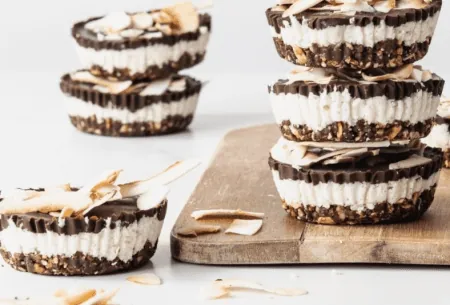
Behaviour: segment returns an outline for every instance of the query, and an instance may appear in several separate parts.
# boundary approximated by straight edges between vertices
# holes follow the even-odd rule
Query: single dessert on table
[[[269,161],[276,187],[282,199],[283,206],[288,213],[300,220],[319,224],[336,225],[381,224],[417,220],[425,213],[432,203],[439,178],[443,157],[440,149],[426,148],[419,140],[396,142],[338,143],[334,142],[294,142],[281,138],[271,150]]]
[[[94,75],[115,78],[119,80],[156,79],[165,78],[179,71],[193,66],[199,63],[204,59],[211,29],[211,17],[207,14],[200,14],[197,9],[188,1],[158,10],[134,13],[116,12],[103,17],[95,17],[75,24],[72,29],[72,35],[76,41],[78,54],[84,69],[89,69]]]
[[[73,187],[69,184],[39,189],[16,189],[9,191],[2,191],[0,201],[0,252],[5,261],[15,269],[21,271],[47,275],[99,275],[134,269],[146,264],[155,253],[167,208],[167,198],[168,188],[164,186],[193,168],[199,163],[177,162],[162,173],[145,180],[119,184],[117,179],[121,171],[109,172],[80,188]]]
[[[60,88],[64,94],[65,104],[72,124],[81,131],[94,134],[109,136],[144,136],[166,134],[184,130],[191,124],[197,105],[202,83],[188,76],[178,75],[173,75],[164,79],[149,81],[122,81],[107,79],[95,76],[85,69],[61,77]]]
[[[269,86],[269,92],[274,115],[284,137],[292,141],[353,142],[410,140],[417,139],[427,136],[431,131],[445,80],[420,67],[410,64],[400,68],[388,70],[378,69],[367,70],[363,72],[344,69],[299,67],[290,73],[287,79],[281,80]]]
[[[442,0],[312,0],[280,0],[278,5],[268,9],[266,13],[276,48],[281,57],[295,64],[318,67],[350,68],[354,69],[383,68],[392,68],[397,67],[420,60],[427,54],[439,16],[442,4]]]
[[[421,141],[431,147],[439,148],[443,150],[444,154],[444,159],[443,166],[446,168],[450,168],[450,100],[443,98],[438,109],[438,114],[435,125],[432,129],[430,134],[426,138]]]

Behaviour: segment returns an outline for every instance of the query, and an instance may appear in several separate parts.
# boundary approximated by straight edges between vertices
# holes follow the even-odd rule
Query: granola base
[[[432,37],[428,37],[424,42],[416,43],[409,46],[405,45],[402,41],[394,40],[382,41],[378,43],[373,47],[366,47],[362,45],[356,45],[348,43],[339,45],[334,45],[323,47],[316,44],[309,48],[303,48],[296,46],[286,45],[281,38],[273,38],[278,54],[283,58],[295,64],[314,67],[348,68],[357,70],[372,68],[392,68],[399,67],[406,64],[413,63],[423,58],[427,54]]]
[[[436,188],[435,184],[430,190],[426,190],[420,193],[414,193],[412,199],[400,199],[397,203],[393,204],[385,202],[376,204],[375,209],[368,209],[361,211],[352,210],[348,207],[332,205],[328,208],[306,205],[308,206],[301,205],[297,208],[292,207],[283,200],[283,207],[289,215],[296,218],[301,221],[318,224],[329,225],[359,225],[382,224],[388,224],[415,221],[421,218],[431,205],[434,199]]]
[[[90,72],[94,75],[104,78],[111,78],[123,81],[134,80],[132,81],[143,80],[154,80],[166,78],[170,77],[172,75],[177,73],[181,70],[187,69],[192,67],[200,63],[204,60],[206,53],[199,53],[192,55],[188,53],[184,53],[178,61],[170,61],[160,66],[155,65],[147,67],[146,71],[143,73],[133,73],[127,68],[122,69],[116,68],[113,69],[112,73],[105,70],[100,66],[96,65],[89,68]]]
[[[113,261],[109,261],[105,258],[98,258],[78,252],[69,257],[59,255],[55,256],[43,256],[39,252],[27,254],[17,253],[12,254],[3,248],[0,248],[0,253],[4,260],[13,268],[19,271],[44,275],[63,276],[69,276],[82,275],[87,276],[108,274],[135,269],[145,265],[155,253],[157,246],[157,241],[154,247],[150,242],[147,242],[143,249],[133,256],[131,260],[127,262],[123,262],[117,258]]]
[[[161,122],[150,122],[122,123],[122,122],[110,119],[98,121],[95,115],[87,118],[76,116],[70,116],[71,123],[79,130],[83,132],[97,135],[117,137],[138,137],[162,135],[180,132],[187,129],[187,128],[191,123],[193,119],[193,115],[186,116],[168,116]]]
[[[409,140],[422,138],[427,136],[431,131],[434,120],[430,119],[424,122],[420,122],[416,124],[412,124],[402,121],[396,121],[391,124],[381,124],[369,123],[363,120],[358,121],[356,125],[350,125],[344,122],[336,122],[319,131],[315,131],[311,129],[306,125],[299,125],[293,124],[288,120],[283,121],[280,125],[280,129],[284,138],[293,141],[322,141],[345,142],[356,142],[379,141],[392,140],[390,141],[403,140]]]

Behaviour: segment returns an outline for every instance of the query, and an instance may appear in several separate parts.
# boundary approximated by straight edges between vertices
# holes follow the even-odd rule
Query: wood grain
[[[218,149],[216,156],[180,215],[171,233],[171,242],[172,256],[178,260],[191,263],[204,264],[238,265],[243,264],[290,264],[313,263],[358,263],[450,265],[450,183],[450,171],[443,171],[435,201],[422,220],[413,223],[377,226],[329,226],[306,224],[289,217],[283,210],[267,164],[270,147],[275,143],[279,136],[279,129],[274,125],[265,125],[232,131],[226,135]],[[261,231],[254,236],[227,235],[223,233],[232,220],[212,220],[200,221],[205,224],[221,224],[222,233],[200,236],[192,239],[176,235],[177,229],[196,224],[189,214],[196,210],[214,208],[239,209],[265,213],[264,223]]]

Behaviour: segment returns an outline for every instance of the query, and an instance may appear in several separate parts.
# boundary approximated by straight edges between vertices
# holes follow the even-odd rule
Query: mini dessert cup
[[[446,168],[450,168],[450,100],[442,100],[439,107],[438,111],[438,115],[435,126],[433,126],[431,133],[426,138],[421,141],[431,147],[439,148],[443,150],[444,154],[444,159],[443,166]]]
[[[294,3],[268,9],[266,13],[276,48],[281,57],[295,64],[304,65],[312,67],[324,67],[362,69],[375,68],[392,68],[415,62],[423,58],[427,54],[438,19],[442,4],[441,0],[426,1],[422,0],[374,1],[371,6],[365,1],[348,1],[342,5],[338,2],[315,0],[307,1],[299,0],[297,1],[282,1],[286,3]]]
[[[177,162],[163,172],[145,180],[121,184],[115,183],[121,171],[109,172],[81,188],[73,188],[69,184],[41,189],[18,189],[10,191],[2,191],[0,202],[0,253],[8,264],[20,271],[49,275],[95,275],[106,274],[133,269],[145,265],[155,253],[166,213],[168,189],[165,185],[183,175],[199,164],[195,162]]]
[[[288,141],[283,138],[272,148],[269,161],[276,187],[281,197],[284,209],[292,216],[302,221],[331,225],[348,225],[394,223],[419,219],[432,204],[440,173],[442,162],[442,152],[438,149],[424,148],[416,143],[402,144],[394,144],[389,142],[371,143],[326,143],[308,142],[300,143]]]
[[[167,134],[185,130],[191,124],[196,109],[200,92],[202,87],[202,83],[188,76],[174,75],[168,78],[154,81],[112,81],[94,76],[87,71],[80,71],[64,75],[61,79],[60,87],[65,96],[65,103],[71,122],[78,130],[92,134],[123,137],[132,136],[145,136]]]
[[[287,80],[281,80],[270,86],[269,90],[273,112],[284,137],[289,140],[296,141],[364,142],[371,141],[385,141],[410,140],[425,137],[430,133],[444,85],[444,80],[437,76],[417,66],[408,65],[398,69],[390,71],[368,70],[363,73],[355,71],[317,68],[306,68],[300,67],[289,75]]]
[[[179,71],[193,66],[203,61],[205,55],[211,29],[211,17],[206,14],[199,14],[191,3],[183,3],[160,10],[130,14],[125,12],[113,13],[104,17],[96,17],[75,24],[72,29],[72,35],[76,41],[77,51],[84,69],[89,69],[95,76],[112,77],[120,80],[155,79],[165,78]]]

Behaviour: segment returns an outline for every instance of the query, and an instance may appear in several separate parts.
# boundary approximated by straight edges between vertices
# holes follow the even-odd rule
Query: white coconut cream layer
[[[277,33],[273,28],[271,31],[273,36],[282,39],[286,45],[298,46],[304,48],[308,48],[315,44],[322,46],[338,45],[345,43],[349,43],[361,45],[368,47],[374,47],[376,43],[387,40],[397,39],[399,41],[403,42],[406,46],[410,46],[415,43],[423,42],[433,35],[439,17],[439,13],[422,21],[408,22],[397,27],[390,26],[386,25],[385,21],[381,21],[379,25],[370,24],[365,26],[348,25],[344,25],[329,27],[322,29],[311,29],[308,25],[308,19],[304,18],[301,24],[294,15],[290,17],[290,23],[284,20],[284,27],[281,27],[281,32]]]
[[[117,108],[110,103],[105,107],[103,107],[68,96],[64,97],[67,110],[70,116],[78,116],[84,118],[88,118],[95,115],[98,121],[110,119],[126,124],[131,123],[154,122],[159,123],[169,116],[173,116],[177,115],[185,117],[191,115],[195,112],[198,102],[199,94],[195,94],[190,97],[168,103],[164,103],[160,102],[149,105],[134,112],[124,108]]]
[[[131,49],[116,50],[104,49],[97,50],[92,48],[87,48],[77,45],[77,51],[83,67],[88,69],[94,66],[99,66],[104,70],[111,73],[116,69],[128,69],[131,74],[144,73],[148,67],[155,66],[161,67],[165,64],[178,61],[184,54],[188,54],[192,56],[202,55],[206,52],[206,48],[208,43],[210,34],[207,27],[200,27],[200,35],[198,39],[193,41],[180,41],[173,45],[161,44],[157,44]]]
[[[400,100],[389,99],[385,96],[380,96],[367,99],[353,98],[347,89],[340,93],[336,88],[331,92],[323,92],[319,95],[309,94],[309,96],[305,96],[298,94],[280,94],[270,93],[271,102],[276,121],[279,125],[285,120],[290,120],[291,124],[306,125],[314,131],[320,131],[335,122],[344,122],[353,127],[359,120],[363,120],[369,123],[389,124],[397,120],[402,121],[408,121],[413,124],[435,117],[439,103],[440,96],[433,96],[432,92],[419,91],[410,96]]]
[[[382,183],[374,184],[366,182],[358,182],[341,184],[332,182],[313,184],[298,180],[284,180],[280,179],[278,171],[273,171],[273,176],[276,187],[283,201],[288,205],[296,209],[301,205],[308,206],[306,205],[328,208],[332,205],[348,207],[352,210],[361,211],[367,209],[374,209],[376,204],[387,202],[391,204],[397,203],[400,199],[412,199],[414,193],[419,193],[428,190],[439,181],[440,171],[435,173],[427,179],[424,179],[418,175],[410,178],[405,178],[395,181],[390,181],[386,183]]]
[[[130,261],[134,255],[144,248],[145,244],[148,242],[155,246],[161,232],[163,221],[158,220],[156,213],[153,217],[143,217],[137,222],[131,223],[126,227],[122,227],[119,221],[114,229],[110,229],[111,218],[107,218],[105,228],[98,233],[82,233],[74,235],[62,235],[49,231],[45,233],[34,233],[23,229],[16,226],[12,220],[8,220],[8,227],[0,232],[0,239],[2,244],[2,248],[11,253],[26,254],[38,252],[42,255],[51,256],[61,255],[69,258],[79,252],[97,258],[105,258],[110,261],[118,259],[124,262]]]
[[[449,125],[447,124],[436,124],[432,129],[430,133],[426,138],[422,139],[422,142],[429,146],[437,148],[440,148],[444,150],[450,149],[450,138]]]

